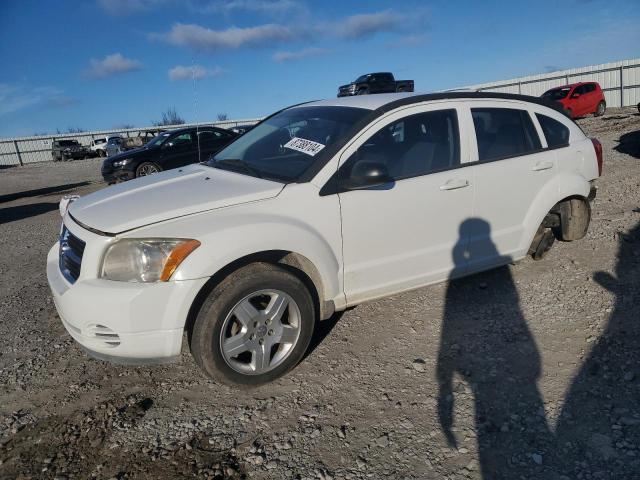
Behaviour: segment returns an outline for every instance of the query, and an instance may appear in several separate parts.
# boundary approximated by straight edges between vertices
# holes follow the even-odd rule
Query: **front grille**
[[[75,236],[64,226],[63,227],[59,242],[59,267],[64,277],[72,284],[78,279],[81,269],[82,258],[86,243]]]

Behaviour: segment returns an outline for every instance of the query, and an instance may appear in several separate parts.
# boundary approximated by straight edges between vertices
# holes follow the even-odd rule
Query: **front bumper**
[[[92,356],[121,363],[153,363],[170,360],[180,354],[185,323],[190,308],[197,294],[206,282],[206,278],[194,280],[164,282],[149,284],[118,282],[95,278],[88,278],[84,272],[74,284],[70,284],[60,272],[58,260],[59,248],[57,243],[49,252],[47,260],[47,276],[55,305],[64,326],[70,335]]]
[[[130,180],[135,178],[135,173],[131,171],[123,170],[118,170],[106,171],[102,170],[101,173],[103,178],[105,182],[110,184]]]

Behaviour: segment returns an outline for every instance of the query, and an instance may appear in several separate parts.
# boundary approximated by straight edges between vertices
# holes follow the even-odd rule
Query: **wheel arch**
[[[546,184],[539,192],[536,198],[532,203],[524,223],[526,227],[519,250],[525,255],[529,248],[539,227],[545,218],[553,209],[556,205],[564,201],[572,199],[580,199],[588,203],[588,198],[590,190],[590,183],[583,177],[576,173],[566,173],[558,175],[553,181]]]
[[[329,318],[335,311],[335,303],[331,300],[326,300],[327,297],[323,280],[319,271],[312,261],[303,255],[295,252],[284,250],[266,250],[246,255],[231,262],[221,268],[210,277],[197,294],[189,310],[186,321],[185,326],[190,342],[194,322],[204,302],[213,289],[226,278],[234,272],[248,265],[258,263],[264,263],[281,266],[301,280],[305,285],[312,296],[319,320]]]

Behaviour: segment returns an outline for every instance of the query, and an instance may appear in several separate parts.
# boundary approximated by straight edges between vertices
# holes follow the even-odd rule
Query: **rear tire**
[[[606,103],[603,101],[601,101],[598,105],[595,113],[594,114],[595,117],[602,116],[603,116],[606,110]]]
[[[591,208],[590,203],[586,200],[575,198],[571,198],[557,204],[552,211],[558,215],[560,219],[560,224],[553,228],[553,232],[558,240],[565,241],[572,241],[581,239],[586,236],[590,224],[591,214]]]
[[[99,150],[98,151],[98,156],[101,157],[106,157],[106,151],[102,149],[101,149]]]
[[[309,291],[298,277],[279,266],[266,263],[255,263],[242,268],[233,273],[211,291],[199,311],[190,334],[190,348],[195,361],[209,377],[221,383],[233,386],[252,387],[273,381],[288,372],[297,365],[307,351],[314,330],[316,314],[313,300]]]

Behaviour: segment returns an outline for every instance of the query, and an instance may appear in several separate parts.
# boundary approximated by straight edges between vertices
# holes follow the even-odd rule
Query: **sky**
[[[77,128],[88,130],[147,126],[160,117],[171,106],[188,122],[214,121],[220,113],[231,119],[256,118],[299,102],[336,96],[338,87],[367,72],[392,71],[398,79],[415,79],[416,91],[427,92],[569,68],[640,57],[640,0],[503,1],[407,0],[400,1],[222,0],[0,0],[0,137],[23,136]]]

